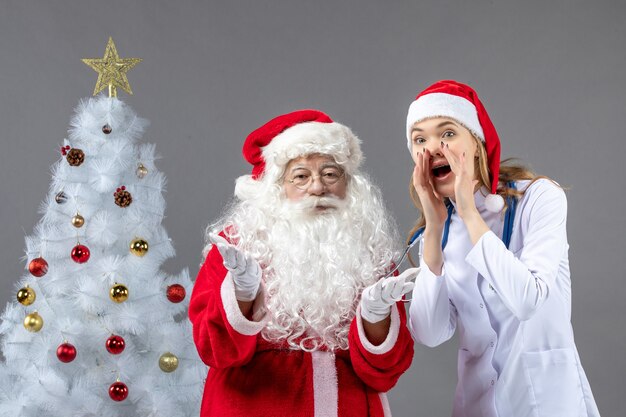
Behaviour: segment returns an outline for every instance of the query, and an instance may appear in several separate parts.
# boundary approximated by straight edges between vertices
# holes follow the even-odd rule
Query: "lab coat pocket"
[[[574,417],[586,415],[584,400],[579,368],[574,350],[569,348],[533,352],[527,352],[522,354],[528,388],[533,399],[530,404],[536,411],[537,417]]]

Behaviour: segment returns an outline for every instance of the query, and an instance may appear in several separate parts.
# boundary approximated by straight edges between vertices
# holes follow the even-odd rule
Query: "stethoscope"
[[[513,229],[513,223],[515,216],[516,208],[518,200],[513,196],[506,196],[507,208],[505,215],[503,229],[502,240],[508,250]],[[414,246],[422,240],[425,227],[421,227],[410,238],[404,251],[392,270],[383,277],[387,278],[391,277],[403,262],[410,251]],[[448,202],[446,206],[447,208],[447,218],[444,227],[444,231],[442,237],[442,251],[446,246],[448,241],[449,231],[452,215],[454,208],[452,203]],[[516,189],[516,186],[514,182],[510,182],[506,185],[512,189]]]

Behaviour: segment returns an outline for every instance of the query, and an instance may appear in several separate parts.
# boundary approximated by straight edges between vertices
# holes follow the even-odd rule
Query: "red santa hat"
[[[411,130],[414,124],[430,118],[441,117],[447,117],[455,120],[468,129],[471,133],[482,141],[486,149],[491,182],[491,194],[487,196],[485,204],[488,210],[495,212],[501,211],[504,205],[504,200],[497,193],[500,164],[500,142],[497,132],[475,90],[467,85],[451,80],[443,80],[435,83],[421,92],[411,104],[408,111],[406,125],[407,145],[411,151]]]
[[[336,162],[340,164],[348,174],[353,173],[361,163],[363,158],[360,146],[360,141],[348,127],[335,122],[326,114],[317,110],[299,110],[276,117],[249,134],[245,141],[243,148],[243,154],[246,160],[253,165],[251,178],[255,180],[271,176],[270,181],[277,180],[290,160],[302,156],[313,154],[323,154],[333,156]]]

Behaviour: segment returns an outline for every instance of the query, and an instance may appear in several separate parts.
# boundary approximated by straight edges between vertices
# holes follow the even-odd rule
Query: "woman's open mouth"
[[[447,178],[450,173],[451,173],[451,169],[449,165],[445,164],[443,164],[432,168],[432,174],[434,178],[441,180]]]

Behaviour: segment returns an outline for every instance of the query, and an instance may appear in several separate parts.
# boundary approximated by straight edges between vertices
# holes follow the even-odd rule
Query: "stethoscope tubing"
[[[510,196],[507,199],[507,208],[504,221],[502,239],[508,249],[513,229],[513,222],[515,217],[517,202],[517,198]],[[394,268],[386,274],[383,278],[384,279],[391,277],[399,268],[407,256],[409,252],[415,245],[421,241],[425,228],[421,227],[412,236],[398,261],[394,263]],[[452,204],[448,202],[447,209],[447,217],[444,228],[444,232],[442,238],[442,250],[444,249],[448,241],[451,219],[454,208]],[[509,188],[517,189],[513,181],[508,183]]]

